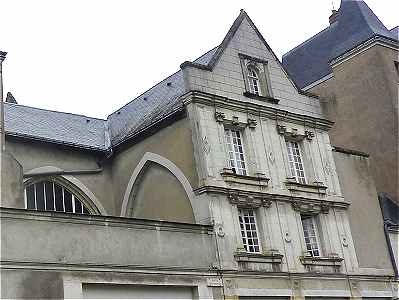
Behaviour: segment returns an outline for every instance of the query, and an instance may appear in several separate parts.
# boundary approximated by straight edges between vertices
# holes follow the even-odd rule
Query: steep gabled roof
[[[335,22],[322,31],[293,49],[283,56],[283,64],[299,87],[303,88],[324,77],[332,72],[329,62],[373,37],[382,37],[391,40],[397,44],[398,38],[394,31],[389,31],[367,5],[363,0],[342,0],[337,17]]]

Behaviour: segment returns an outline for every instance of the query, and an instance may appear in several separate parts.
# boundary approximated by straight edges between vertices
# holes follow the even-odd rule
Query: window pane
[[[37,210],[43,210],[45,209],[44,188],[44,183],[42,182],[40,182],[35,184],[36,200]]]
[[[66,190],[64,188],[64,200],[65,208],[65,212],[73,212],[72,207],[72,194]]]
[[[75,199],[75,213],[81,214],[82,212],[82,205],[80,201],[76,198]]]
[[[31,185],[26,188],[27,205],[27,209],[36,209],[35,202],[34,185]]]
[[[87,207],[83,207],[83,214],[88,214],[86,215],[90,214],[89,211],[85,208]]]
[[[63,201],[63,188],[57,184],[55,184],[55,199],[56,211],[64,212]]]
[[[45,186],[46,202],[46,210],[53,211],[54,209],[54,196],[53,183],[51,182],[45,182]]]

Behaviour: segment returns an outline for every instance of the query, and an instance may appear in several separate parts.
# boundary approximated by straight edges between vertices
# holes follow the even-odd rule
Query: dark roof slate
[[[383,216],[385,222],[391,225],[399,225],[399,207],[395,202],[388,194],[384,193],[379,193],[378,197],[379,199],[380,204]]]
[[[106,137],[106,121],[99,119],[74,114],[45,110],[6,102],[4,103],[5,111],[5,130],[7,135],[27,138],[83,148],[95,150],[104,151],[108,148],[109,142]]]
[[[393,32],[389,31],[367,5],[363,0],[342,0],[336,21],[328,27],[322,31],[285,54],[282,60],[283,64],[299,87],[303,88],[331,73],[329,62],[362,43],[375,36],[380,36],[391,40],[398,41],[398,36]]]

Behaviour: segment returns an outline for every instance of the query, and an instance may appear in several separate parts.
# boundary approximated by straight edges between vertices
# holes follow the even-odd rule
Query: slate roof
[[[147,127],[161,120],[165,117],[182,108],[183,104],[179,98],[185,91],[182,71],[180,70],[175,73],[154,86],[112,114],[108,117],[109,131],[112,145],[117,145],[129,137],[138,133]],[[218,47],[215,47],[194,61],[196,64],[207,65]]]
[[[390,225],[394,225],[398,226],[399,224],[399,207],[395,202],[388,194],[384,193],[379,193],[378,197],[379,199],[380,204],[384,220],[384,222],[388,223]]]
[[[371,38],[377,36],[383,37],[398,42],[397,28],[395,33],[395,28],[391,31],[387,29],[384,25],[372,11],[363,0],[342,0],[336,21],[328,27],[322,31],[285,54],[283,56],[282,63],[300,89],[324,77],[332,72],[328,62],[334,59]]]
[[[179,97],[185,93],[182,71],[180,70],[154,86],[110,115],[104,120],[88,117],[81,115],[52,111],[5,102],[5,127],[7,135],[21,137],[100,151],[107,151],[111,145],[116,145],[122,142],[127,138],[137,133],[183,107]],[[194,61],[198,64],[207,65],[219,47],[215,47]]]
[[[6,102],[4,103],[5,111],[5,130],[7,135],[21,137],[38,140],[43,140],[49,142],[66,145],[95,150],[104,151],[108,148],[109,141],[106,137],[106,121],[104,120],[73,114],[46,110]]]

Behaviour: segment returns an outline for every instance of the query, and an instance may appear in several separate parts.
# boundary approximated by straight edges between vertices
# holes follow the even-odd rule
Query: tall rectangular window
[[[229,167],[237,174],[243,175],[247,175],[246,165],[245,161],[244,150],[242,139],[239,131],[237,130],[225,129],[225,134],[226,142],[228,150],[229,162]]]
[[[315,221],[315,216],[301,215],[301,218],[303,230],[305,241],[307,252],[313,257],[319,257],[320,255],[320,251],[319,247],[317,231]]]
[[[295,178],[298,183],[306,184],[306,180],[304,168],[302,160],[301,151],[298,142],[292,141],[286,141],[287,148],[288,154],[288,159],[291,176]]]
[[[257,230],[256,218],[255,213],[253,209],[239,209],[239,220],[242,239],[243,244],[246,251],[252,253],[259,253],[261,249],[260,250],[259,236]]]

